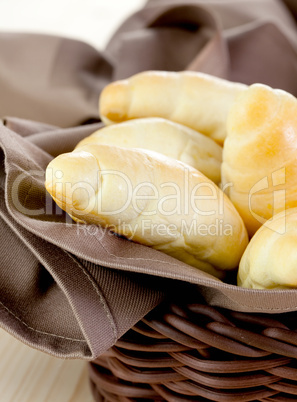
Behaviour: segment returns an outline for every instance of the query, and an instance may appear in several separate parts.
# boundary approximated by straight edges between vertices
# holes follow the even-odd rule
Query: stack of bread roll
[[[60,155],[49,164],[46,173],[46,188],[58,205],[77,222],[98,224],[130,240],[156,249],[223,280],[227,271],[238,269],[238,282],[240,286],[264,288],[295,286],[293,268],[289,268],[288,283],[283,280],[278,282],[277,263],[268,281],[269,258],[280,259],[283,247],[285,256],[293,247],[286,245],[285,235],[294,242],[294,223],[290,226],[292,230],[279,233],[278,224],[286,213],[275,219],[275,214],[294,206],[295,164],[297,110],[296,99],[290,94],[258,84],[247,86],[195,72],[166,72],[148,71],[124,80],[111,83],[102,92],[99,101],[99,114],[105,126],[80,142],[72,152]],[[297,212],[291,212],[292,223]],[[273,258],[269,248],[274,250]],[[254,269],[258,274],[253,277]]]
[[[230,110],[227,123],[227,137],[224,145],[222,169],[222,185],[231,182],[232,186],[228,187],[227,194],[239,212],[245,223],[251,240],[240,262],[238,276],[238,285],[250,288],[264,289],[285,288],[295,288],[297,284],[297,263],[294,245],[297,241],[296,225],[297,221],[297,146],[297,99],[287,92],[259,84],[254,84],[240,95]]]

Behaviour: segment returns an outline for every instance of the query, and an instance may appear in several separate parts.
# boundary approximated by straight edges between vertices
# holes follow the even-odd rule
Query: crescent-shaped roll
[[[247,288],[261,289],[290,288],[297,288],[297,208],[292,208],[275,215],[265,226],[263,225],[255,234],[251,240],[243,255],[239,266],[238,277],[238,285]]]
[[[221,173],[222,147],[211,139],[187,127],[162,118],[143,118],[112,125],[98,130],[94,133],[82,140],[76,147],[77,148],[87,144],[103,144],[128,148],[141,148],[158,152],[188,164],[200,171],[217,184],[221,181]]]
[[[77,149],[70,153],[60,155],[49,164],[46,171],[46,188],[58,205],[76,220],[82,222],[101,225],[136,242],[155,248],[193,266],[219,277],[223,275],[222,271],[236,268],[248,241],[246,229],[238,213],[230,201],[217,186],[200,172],[181,162],[151,151],[91,144]]]
[[[227,138],[224,144],[222,170],[222,183],[226,193],[236,207],[243,219],[251,237],[260,226],[273,216],[286,208],[297,207],[297,99],[292,95],[282,90],[275,90],[265,85],[259,84],[254,84],[241,94],[231,109],[228,119],[227,127],[228,133]]]
[[[141,117],[162,117],[187,126],[204,134],[223,144],[226,134],[226,120],[230,107],[239,93],[247,87],[243,84],[236,83],[198,72],[185,71],[181,72],[153,71],[147,71],[135,75],[127,79],[114,82],[106,86],[101,93],[99,100],[99,113],[102,120],[106,124],[110,124]]]

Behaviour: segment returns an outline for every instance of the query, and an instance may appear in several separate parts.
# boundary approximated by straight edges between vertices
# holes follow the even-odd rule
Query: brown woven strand
[[[117,402],[148,401],[167,401],[172,402],[203,401],[228,402],[260,401],[281,402],[297,401],[297,313],[292,313],[275,315],[242,313],[211,307],[203,303],[194,303],[192,301],[184,305],[176,303],[165,303],[153,311],[120,339],[114,347],[89,365],[90,380],[95,401]]]

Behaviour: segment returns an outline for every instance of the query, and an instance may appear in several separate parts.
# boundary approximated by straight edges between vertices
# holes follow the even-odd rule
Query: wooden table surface
[[[88,380],[87,365],[87,361],[77,360],[68,360],[56,358],[26,346],[6,332],[0,329],[0,402],[93,402]]]

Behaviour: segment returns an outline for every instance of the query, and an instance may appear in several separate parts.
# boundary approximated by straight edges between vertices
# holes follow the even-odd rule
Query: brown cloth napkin
[[[0,127],[1,164],[0,233],[1,244],[0,293],[0,325],[25,343],[56,356],[94,359],[114,344],[119,337],[171,293],[182,300],[189,286],[203,295],[210,304],[243,311],[260,312],[281,312],[297,310],[297,292],[293,290],[281,291],[260,291],[243,289],[219,281],[204,273],[155,250],[124,240],[96,226],[75,224],[53,202],[44,189],[44,170],[53,156],[72,150],[78,141],[100,127],[97,105],[100,92],[108,82],[148,69],[180,71],[186,69],[200,71],[246,83],[260,82],[284,89],[297,96],[297,31],[295,19],[297,12],[296,2],[271,0],[202,0],[182,1],[151,0],[145,7],[127,19],[114,35],[102,54],[83,42],[44,35],[0,33],[0,112],[5,121]]]

